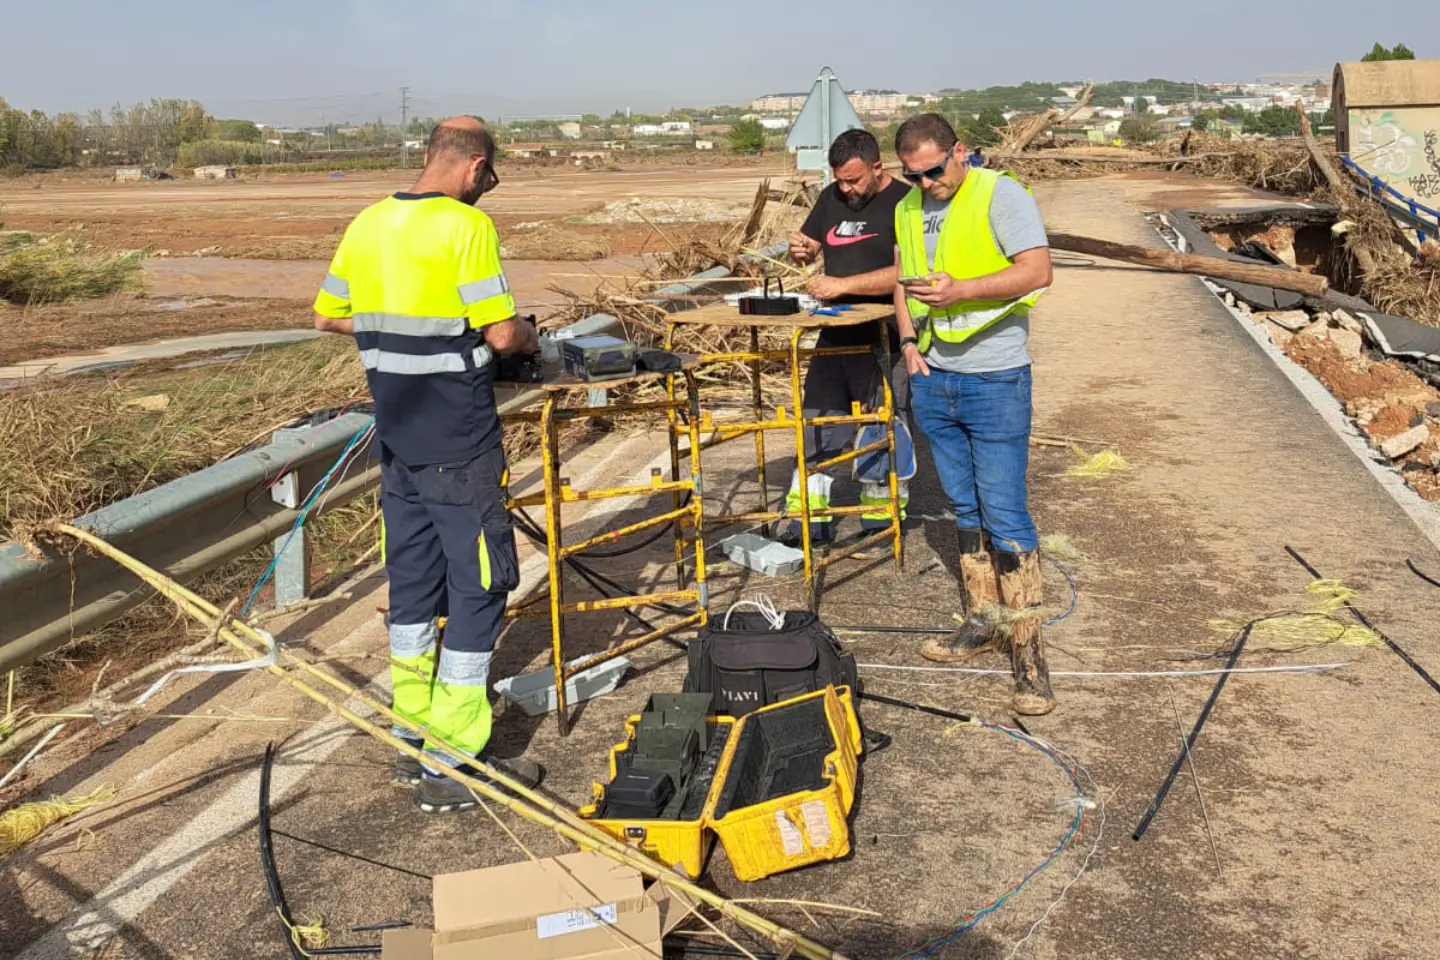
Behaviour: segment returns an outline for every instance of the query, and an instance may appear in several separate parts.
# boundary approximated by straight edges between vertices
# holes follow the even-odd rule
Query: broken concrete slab
[[[1363,335],[1364,328],[1360,321],[1348,312],[1342,309],[1336,309],[1330,313],[1331,322],[1335,326],[1352,332],[1359,335]]]
[[[1306,310],[1290,310],[1266,313],[1266,319],[1292,332],[1297,332],[1317,322]]]
[[[1395,460],[1414,450],[1429,439],[1429,426],[1422,424],[1379,443],[1379,448],[1382,454],[1391,460]]]
[[[1335,328],[1328,331],[1328,338],[1338,349],[1341,355],[1347,359],[1359,359],[1364,353],[1364,343],[1359,333],[1343,328]]]
[[[1271,340],[1275,345],[1283,350],[1290,342],[1294,338],[1294,333],[1282,325],[1271,322],[1267,322],[1265,328]]]

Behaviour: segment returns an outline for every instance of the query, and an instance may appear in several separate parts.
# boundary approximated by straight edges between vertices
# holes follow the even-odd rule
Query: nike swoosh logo
[[[841,237],[836,234],[836,228],[832,227],[827,234],[826,239],[827,245],[834,246],[844,246],[854,244],[869,239],[875,238],[879,234],[864,234],[848,237]]]

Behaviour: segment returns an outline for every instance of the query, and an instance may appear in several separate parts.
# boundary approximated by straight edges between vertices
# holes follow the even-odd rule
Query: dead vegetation
[[[92,252],[75,237],[62,235],[43,239],[18,231],[5,234],[0,242],[0,300],[27,305],[96,298],[138,288],[145,251],[132,251],[116,254]]]

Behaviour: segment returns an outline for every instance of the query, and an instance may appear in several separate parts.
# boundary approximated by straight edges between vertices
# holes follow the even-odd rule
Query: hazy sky
[[[1043,0],[956,4],[908,0],[835,0],[799,3],[753,0],[698,4],[684,0],[239,0],[66,0],[62,3],[0,0],[0,96],[26,109],[81,110],[158,96],[199,98],[216,114],[291,124],[398,117],[398,86],[411,86],[412,114],[529,113],[636,110],[740,102],[765,92],[807,89],[822,66],[831,65],[846,88],[887,87],[913,92],[1038,80],[1109,79],[1250,80],[1265,72],[1330,71],[1337,60],[1359,58],[1374,41],[1407,43],[1421,57],[1440,57],[1440,4],[1433,0],[1395,0],[1368,5],[1346,0],[1216,0],[1199,6],[1168,0]]]

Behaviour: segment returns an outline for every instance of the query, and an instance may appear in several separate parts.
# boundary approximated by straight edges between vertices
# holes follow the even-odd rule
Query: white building
[[[563,139],[580,139],[581,135],[581,125],[577,122],[564,122],[557,125],[558,130]]]
[[[764,117],[759,120],[762,127],[769,131],[782,131],[787,130],[791,127],[793,120],[787,117]]]
[[[696,150],[714,150],[714,142],[710,140],[696,140],[694,146]]]
[[[808,97],[808,93],[780,93],[764,95],[751,101],[750,110],[759,113],[792,113],[800,110]]]
[[[857,90],[848,95],[854,109],[861,114],[882,115],[886,116],[895,115],[903,112],[909,99],[907,95],[891,90],[870,91],[866,90]]]

